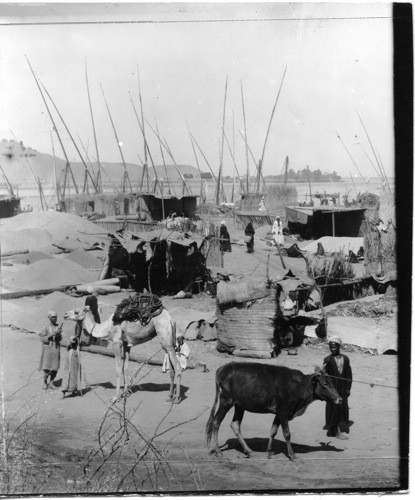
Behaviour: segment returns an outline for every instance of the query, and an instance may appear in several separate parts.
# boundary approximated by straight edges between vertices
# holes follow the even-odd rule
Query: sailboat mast
[[[102,193],[103,189],[102,188],[102,180],[100,160],[96,132],[94,118],[92,106],[90,93],[88,76],[86,60],[85,61],[85,73],[87,90],[89,105],[92,124],[94,140],[96,153],[97,163],[98,170],[96,178],[96,185],[97,191]]]
[[[219,205],[222,182],[223,157],[224,143],[224,138],[226,110],[227,89],[228,81],[228,77],[226,77],[225,88],[224,102],[223,109],[222,132],[222,137],[220,151],[220,160],[218,177],[216,197],[216,205]]]
[[[130,192],[132,192],[132,187],[129,179],[127,167],[125,161],[123,154],[118,136],[116,130],[111,114],[109,108],[105,95],[102,85],[100,83],[100,86],[106,106],[107,110],[113,130],[114,134],[120,154],[124,168],[124,175],[122,188],[122,192],[125,193],[126,191],[126,185],[128,181],[128,183],[130,188]]]
[[[247,166],[246,175],[246,193],[249,194],[250,175],[249,166],[249,159],[248,148],[247,135],[246,118],[245,111],[244,98],[242,82],[241,83],[241,92],[242,104],[243,116],[244,128],[245,144],[246,166]]]

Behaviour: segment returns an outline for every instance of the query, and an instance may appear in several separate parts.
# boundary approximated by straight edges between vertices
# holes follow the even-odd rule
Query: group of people
[[[49,323],[44,327],[40,333],[40,338],[42,345],[41,356],[39,366],[39,370],[44,372],[44,379],[43,390],[56,389],[54,381],[60,368],[61,356],[61,342],[63,337],[62,324],[58,325],[58,314],[51,309],[48,313]],[[75,334],[69,338],[61,389],[63,399],[68,395],[76,396],[79,392],[81,385],[81,373],[80,348],[84,345],[89,345],[91,340],[89,335],[85,336],[83,331],[81,325],[76,324],[75,329]],[[92,287],[87,287],[88,294],[85,300],[85,305],[88,306],[93,314],[95,322],[100,323],[100,319],[98,299],[98,291]]]
[[[39,371],[43,371],[43,390],[57,389],[54,382],[61,365],[61,344],[63,337],[62,323],[58,324],[58,313],[50,309],[48,313],[48,323],[42,330],[39,335],[42,345],[39,367]],[[61,389],[60,387],[62,400],[67,396],[75,396],[79,394],[81,389],[81,378],[82,374],[81,355],[81,347],[90,343],[90,335],[85,336],[83,331],[81,325],[76,324],[75,329],[75,334],[69,338],[63,375]],[[187,368],[188,360],[190,353],[190,349],[183,336],[178,336],[176,343],[176,355],[183,371]],[[85,301],[85,305],[89,307],[94,316],[95,322],[100,324],[100,319],[97,290],[92,287],[87,287],[88,295]],[[168,356],[166,353],[163,363],[163,372],[169,371],[169,363]]]
[[[220,240],[221,263],[223,267],[223,254],[227,252],[232,252],[230,237],[225,221],[221,221],[220,224],[219,236]],[[272,226],[272,239],[275,246],[279,246],[284,245],[284,240],[283,227],[281,219],[278,215]],[[247,249],[247,253],[254,253],[254,239],[255,231],[252,222],[248,222],[244,230],[244,239]]]

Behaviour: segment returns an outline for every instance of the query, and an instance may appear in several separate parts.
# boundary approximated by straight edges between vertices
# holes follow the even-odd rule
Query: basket
[[[252,236],[250,235],[245,235],[244,238],[244,242],[247,243],[247,244],[251,242],[252,238]]]

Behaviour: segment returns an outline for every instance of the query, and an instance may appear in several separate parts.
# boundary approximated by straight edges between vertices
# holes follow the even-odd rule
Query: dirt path
[[[276,436],[275,457],[268,461],[265,451],[272,419],[271,415],[246,414],[241,431],[256,455],[250,459],[245,458],[237,441],[229,426],[233,412],[226,416],[219,433],[219,442],[223,450],[223,460],[212,457],[207,454],[204,430],[214,398],[215,368],[235,358],[216,352],[215,343],[189,342],[193,356],[207,364],[209,372],[194,369],[183,372],[183,402],[172,407],[165,402],[170,377],[157,366],[131,364],[130,375],[142,366],[138,379],[133,383],[132,393],[127,400],[127,408],[132,423],[149,437],[155,432],[165,432],[156,439],[157,448],[162,449],[172,469],[172,477],[160,481],[156,489],[217,491],[254,490],[296,491],[364,488],[374,490],[399,487],[398,403],[397,356],[375,356],[348,352],[355,380],[384,385],[391,388],[354,383],[350,400],[350,417],[353,423],[348,441],[341,441],[327,437],[322,428],[324,421],[324,403],[314,402],[302,416],[290,423],[293,447],[299,458],[295,463],[288,460],[282,434]],[[84,352],[83,362],[88,387],[83,397],[60,399],[60,391],[42,391],[41,373],[37,371],[40,348],[38,336],[7,328],[2,328],[3,382],[7,414],[12,429],[30,415],[35,452],[50,464],[59,464],[62,482],[58,484],[51,480],[44,485],[42,492],[72,492],[74,468],[84,463],[87,452],[97,447],[98,430],[114,391],[114,359]],[[297,356],[288,356],[284,351],[278,358],[266,361],[273,364],[280,364],[311,373],[327,353],[324,348],[301,346]],[[157,340],[138,347],[143,354],[160,356]],[[130,458],[141,443],[132,437],[124,455]],[[136,468],[143,474],[148,470],[144,461]]]

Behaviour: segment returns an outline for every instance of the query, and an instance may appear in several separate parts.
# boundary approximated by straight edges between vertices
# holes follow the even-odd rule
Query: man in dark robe
[[[255,231],[253,227],[252,222],[249,222],[245,228],[244,232],[245,236],[245,239],[247,247],[247,253],[254,253],[254,237]]]
[[[135,291],[139,293],[147,290],[148,286],[148,265],[146,251],[146,241],[141,241],[137,246],[136,251],[130,255],[130,269],[134,277],[132,285]]]
[[[221,221],[220,226],[220,251],[223,252],[231,252],[232,250],[230,240],[230,236],[226,226],[225,221]]]
[[[324,359],[323,365],[328,376],[332,376],[331,380],[335,388],[342,399],[342,403],[339,405],[327,401],[325,414],[326,422],[324,429],[327,429],[327,436],[335,437],[339,439],[349,439],[344,433],[349,433],[349,415],[348,398],[350,394],[352,383],[352,371],[348,357],[340,353],[341,340],[338,336],[334,336],[329,339],[329,346],[331,354]]]

